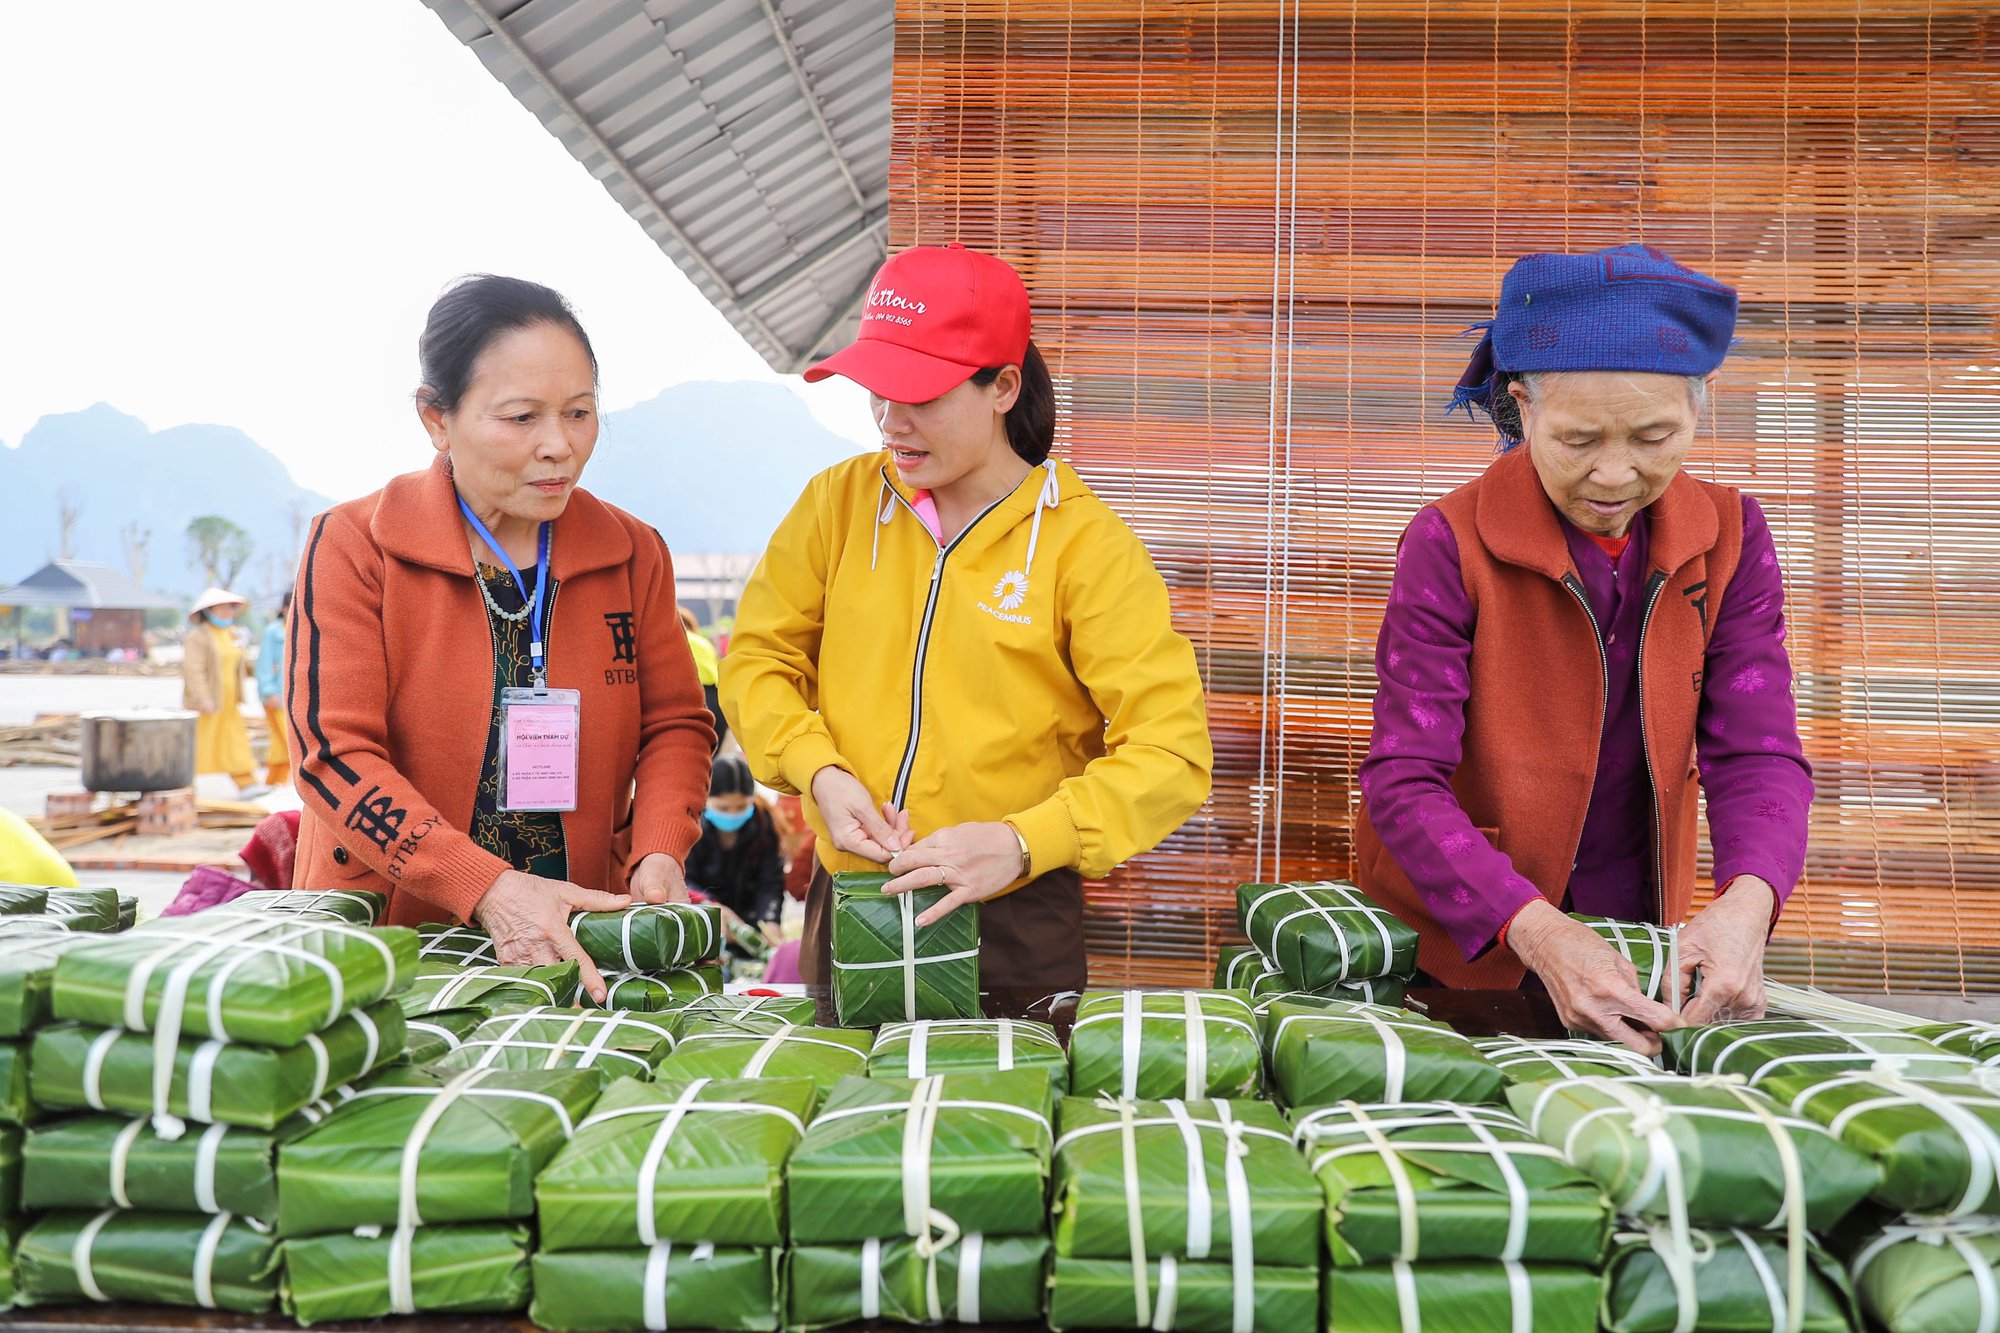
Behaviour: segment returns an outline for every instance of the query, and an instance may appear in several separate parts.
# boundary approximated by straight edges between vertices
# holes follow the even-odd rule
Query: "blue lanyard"
[[[546,677],[542,614],[548,577],[552,523],[546,522],[540,525],[538,543],[537,582],[532,594],[528,591],[518,566],[461,496],[458,504],[467,519],[511,574],[529,611],[531,638],[530,647],[531,667],[536,688],[546,688]]]

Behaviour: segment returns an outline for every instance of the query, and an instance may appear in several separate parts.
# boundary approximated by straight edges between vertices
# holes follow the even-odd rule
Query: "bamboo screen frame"
[[[1368,742],[1373,646],[1400,531],[1420,505],[1474,475],[1492,455],[1492,433],[1441,412],[1503,273],[1518,254],[1644,240],[1739,286],[1743,320],[1691,469],[1753,491],[1769,514],[1784,566],[1803,736],[1819,782],[1807,879],[1779,927],[1771,970],[1788,978],[1863,988],[1995,988],[2000,972],[2000,248],[2000,13],[1987,4],[1691,2],[1134,3],[904,0],[898,18],[892,191],[894,244],[956,240],[1002,253],[1025,273],[1064,409],[1060,450],[1140,534],[1163,572],[1206,675],[1219,765],[1211,805],[1162,847],[1091,890],[1087,928],[1097,983],[1199,981],[1234,928],[1234,883],[1347,873],[1357,767]]]

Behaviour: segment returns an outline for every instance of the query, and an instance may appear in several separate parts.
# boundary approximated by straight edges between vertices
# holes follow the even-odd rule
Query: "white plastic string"
[[[1206,1018],[1196,992],[1188,991],[1183,997],[1186,1026],[1184,1045],[1185,1066],[1184,1097],[1189,1100],[1198,1099],[1206,1095],[1208,1088],[1208,1057],[1206,1035]]]
[[[1121,1167],[1128,1236],[1128,1251],[1135,1301],[1135,1322],[1142,1326],[1150,1325],[1152,1313],[1142,1198],[1137,1168],[1138,1160],[1134,1109],[1130,1099],[1120,1099],[1117,1105],[1121,1155]]]
[[[82,1293],[93,1302],[107,1302],[111,1299],[98,1285],[92,1264],[92,1250],[100,1232],[119,1212],[115,1209],[108,1209],[100,1212],[81,1228],[72,1245],[71,1263]]]
[[[655,1243],[648,1254],[644,1277],[642,1322],[649,1333],[663,1333],[668,1327],[666,1300],[672,1249],[672,1241]]]
[[[1415,1275],[1409,1263],[1401,1259],[1392,1259],[1390,1265],[1394,1287],[1396,1292],[1401,1333],[1424,1333]]]
[[[880,1317],[881,1275],[881,1242],[879,1238],[869,1238],[863,1242],[861,1253],[861,1316],[863,1320],[872,1321]]]
[[[204,1230],[197,1244],[193,1272],[193,1293],[197,1306],[206,1309],[216,1309],[213,1288],[213,1270],[218,1250],[225,1230],[232,1219],[231,1214],[221,1213],[213,1218]]]
[[[637,1176],[635,1221],[641,1244],[654,1247],[660,1241],[655,1215],[658,1172],[669,1141],[711,1080],[703,1078],[691,1081],[667,1108],[666,1113],[655,1131],[641,1160]]]
[[[1213,1243],[1213,1219],[1212,1202],[1207,1186],[1206,1160],[1200,1129],[1193,1121],[1184,1102],[1174,1098],[1163,1103],[1181,1134],[1186,1167],[1187,1221],[1185,1244],[1187,1259],[1198,1261],[1208,1259]]]
[[[1124,993],[1122,1000],[1121,1033],[1122,1040],[1121,1059],[1121,1095],[1127,1099],[1137,1098],[1142,1049],[1143,997],[1139,991],[1129,990]]]
[[[958,1248],[958,1274],[956,1322],[967,1325],[977,1325],[981,1320],[981,1287],[983,1256],[983,1234],[973,1233],[963,1237]]]
[[[1533,1287],[1531,1277],[1525,1265],[1515,1258],[1502,1258],[1509,1287],[1511,1318],[1511,1333],[1533,1333]]]
[[[230,1131],[230,1126],[222,1124],[211,1124],[203,1133],[198,1143],[194,1174],[194,1192],[197,1209],[203,1213],[219,1214],[223,1212],[216,1197],[218,1161],[222,1143]]]
[[[87,1049],[82,1071],[82,1090],[87,1105],[92,1109],[102,1111],[108,1109],[102,1099],[101,1085],[103,1069],[111,1048],[125,1034],[122,1029],[108,1028],[98,1034]]]
[[[142,1117],[128,1122],[114,1139],[110,1156],[109,1190],[117,1207],[128,1210],[135,1207],[127,1193],[127,1168],[130,1152],[137,1138],[147,1127],[147,1121]]]
[[[1148,1326],[1156,1333],[1169,1333],[1173,1329],[1178,1297],[1178,1264],[1173,1256],[1163,1254],[1158,1261],[1158,1294],[1153,1306],[1152,1316]]]

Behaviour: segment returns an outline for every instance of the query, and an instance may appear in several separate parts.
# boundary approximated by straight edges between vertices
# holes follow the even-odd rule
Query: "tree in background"
[[[230,588],[253,554],[254,544],[248,532],[229,519],[215,514],[192,518],[186,530],[189,559],[202,567],[211,586]]]
[[[136,585],[144,587],[150,559],[149,550],[152,533],[149,528],[142,529],[135,520],[122,526],[120,533],[121,544],[127,569]]]
[[[66,487],[57,490],[58,523],[59,533],[56,559],[71,560],[76,558],[76,531],[81,512],[81,505]]]

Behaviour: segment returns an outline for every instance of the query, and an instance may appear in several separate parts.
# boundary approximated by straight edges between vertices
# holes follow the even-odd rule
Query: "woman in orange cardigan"
[[[463,280],[436,301],[420,341],[419,416],[438,455],[433,465],[315,519],[297,585],[288,640],[289,709],[304,817],[295,876],[300,888],[366,888],[389,894],[389,921],[473,920],[491,932],[503,964],[581,962],[587,991],[601,1002],[604,985],[566,925],[570,912],[687,899],[681,864],[699,832],[714,736],[679,618],[670,555],[654,529],[576,487],[597,439],[596,361],[585,333],[559,293],[521,280],[484,276]]]

